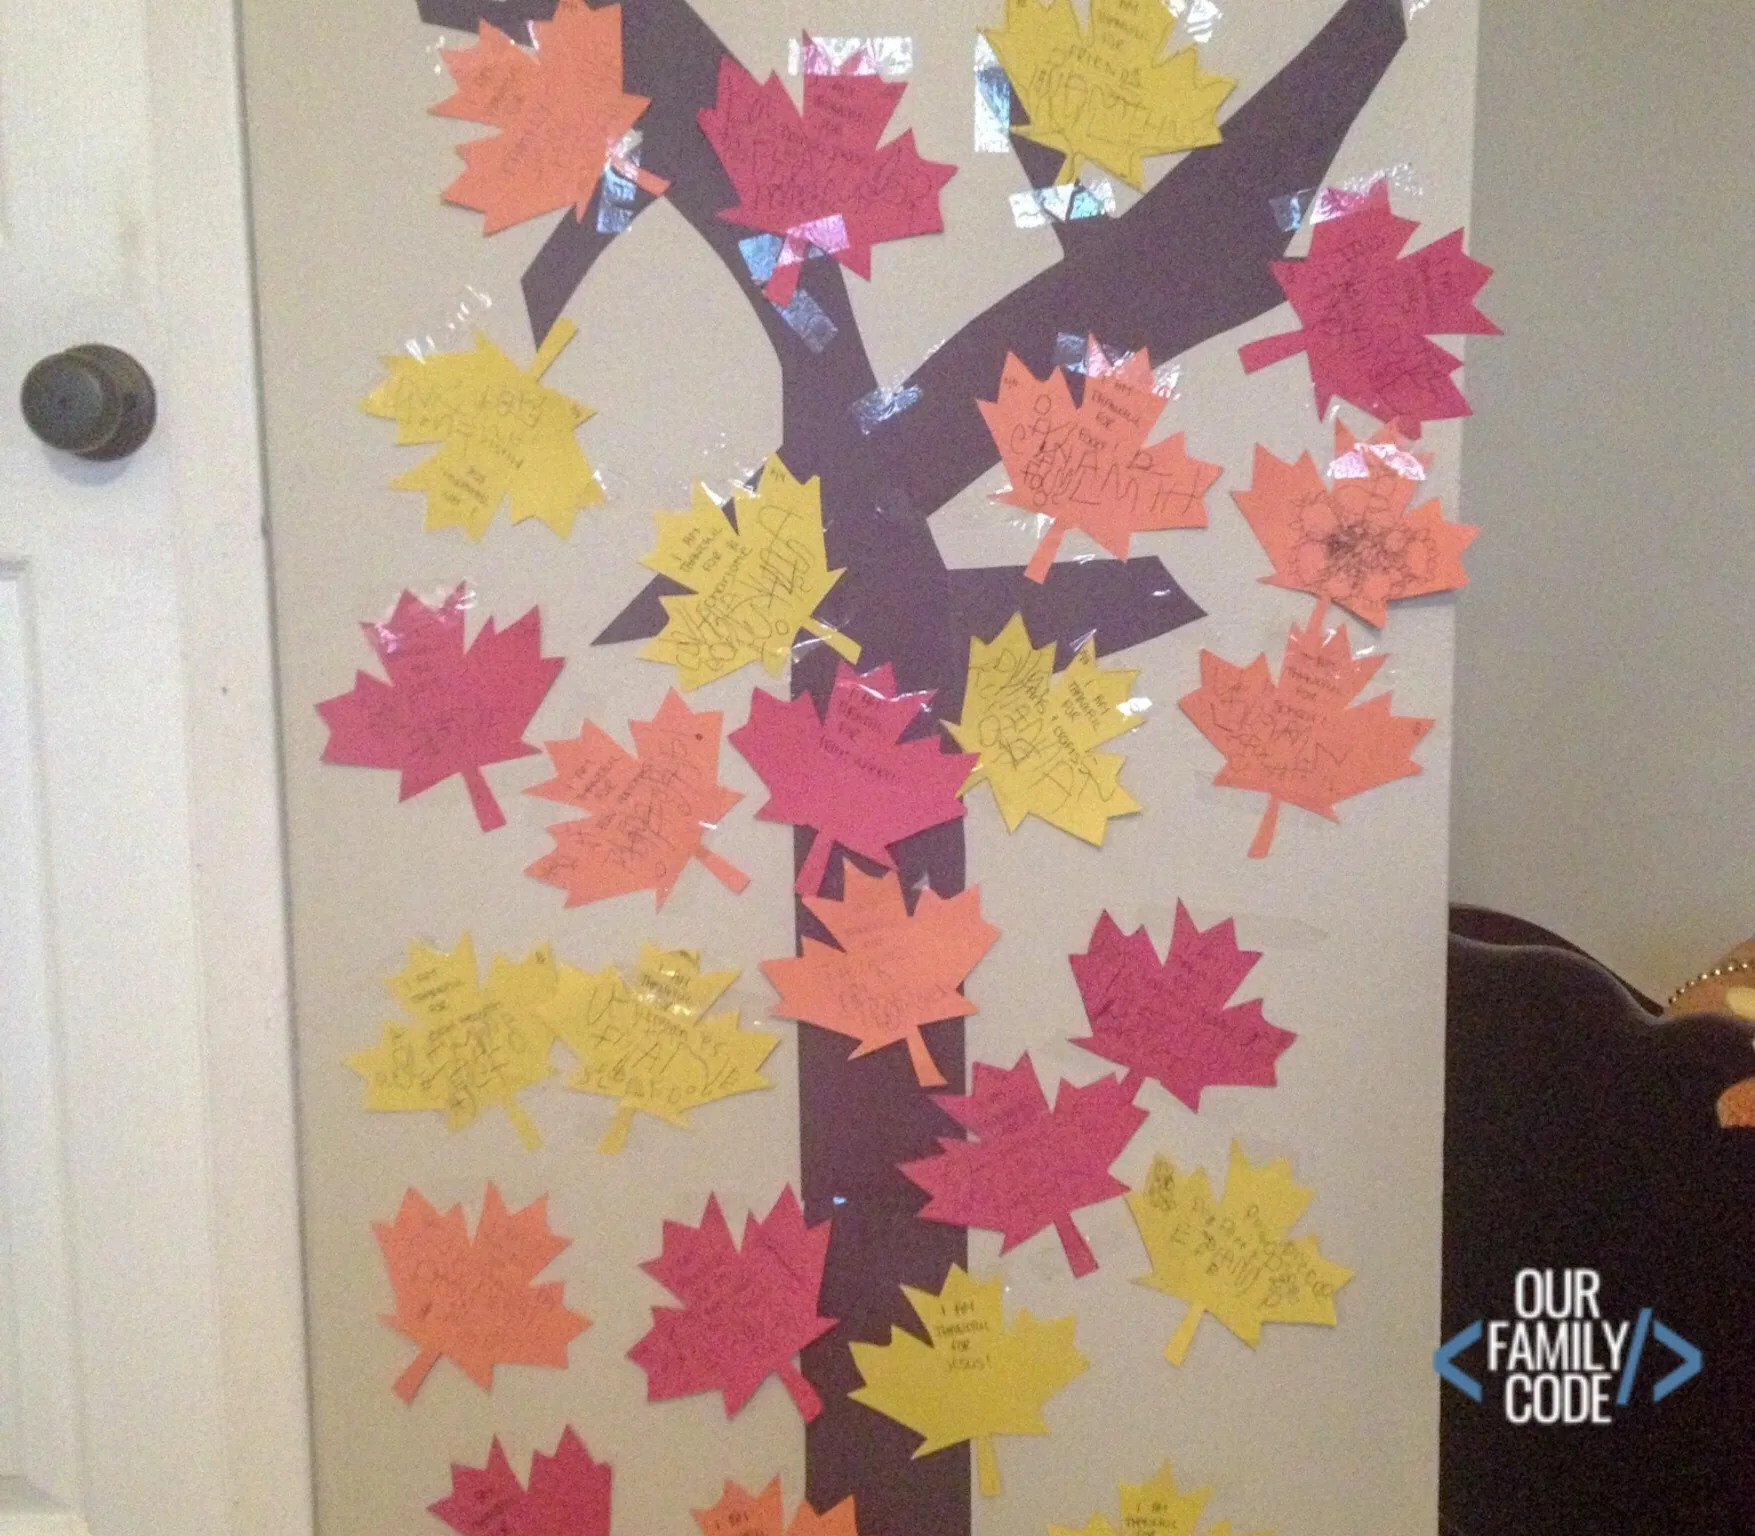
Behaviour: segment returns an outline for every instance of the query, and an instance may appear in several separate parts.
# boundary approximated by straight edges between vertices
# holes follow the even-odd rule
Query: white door
[[[75,0],[0,10],[0,1532],[87,1529],[99,1536],[293,1532],[309,1525],[277,822],[251,337],[231,10],[222,0]],[[85,341],[126,348],[156,376],[161,424],[133,458],[101,466],[53,451],[31,437],[16,407],[20,379],[38,358]]]

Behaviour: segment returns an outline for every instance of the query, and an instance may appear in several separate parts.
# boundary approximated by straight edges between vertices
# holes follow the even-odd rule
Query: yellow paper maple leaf
[[[1207,1485],[1185,1495],[1177,1490],[1170,1464],[1166,1460],[1151,1479],[1140,1485],[1119,1484],[1121,1528],[1128,1536],[1192,1536],[1212,1489]],[[1116,1536],[1115,1528],[1100,1514],[1095,1514],[1081,1529],[1050,1524],[1050,1536]],[[1217,1536],[1218,1528],[1208,1536]]]
[[[860,645],[814,617],[814,610],[844,572],[827,570],[819,477],[799,483],[776,454],[767,458],[758,489],[735,491],[735,529],[705,486],[695,485],[690,512],[656,514],[657,546],[641,563],[691,589],[690,594],[663,597],[668,622],[640,655],[677,666],[679,686],[687,692],[759,659],[771,676],[781,674],[800,628],[822,639],[849,662],[858,661]]]
[[[468,1127],[486,1105],[500,1104],[527,1148],[540,1146],[540,1136],[515,1095],[553,1075],[548,1057],[554,1037],[539,1010],[556,993],[557,971],[549,946],[538,946],[524,961],[512,962],[495,955],[486,985],[478,985],[478,969],[471,939],[466,933],[449,954],[420,943],[411,944],[407,966],[384,983],[414,1023],[385,1022],[380,1044],[347,1056],[346,1064],[366,1080],[366,1109],[377,1111],[444,1110],[450,1131]]]
[[[619,1100],[619,1109],[598,1150],[617,1153],[624,1148],[636,1110],[686,1128],[686,1111],[725,1097],[771,1086],[758,1070],[778,1042],[779,1036],[740,1028],[736,1010],[708,1017],[705,1012],[737,977],[736,970],[702,974],[695,951],[665,951],[645,943],[631,985],[613,965],[595,974],[560,965],[555,993],[542,1010],[545,1021],[579,1061],[566,1086]]]
[[[1076,1352],[1073,1317],[1040,1322],[1021,1310],[1009,1330],[1004,1324],[1001,1279],[978,1282],[954,1264],[939,1295],[903,1286],[903,1294],[926,1329],[931,1343],[894,1326],[887,1346],[854,1341],[850,1348],[864,1384],[849,1396],[926,1437],[913,1454],[918,1458],[967,1440],[974,1440],[981,1492],[990,1495],[999,1493],[999,1473],[991,1437],[1001,1434],[1043,1435],[1048,1432],[1041,1404],[1084,1371],[1088,1362]]]
[[[1171,1364],[1181,1364],[1203,1314],[1210,1313],[1253,1349],[1266,1322],[1337,1324],[1333,1295],[1353,1273],[1321,1257],[1314,1235],[1289,1242],[1284,1235],[1300,1219],[1312,1192],[1294,1184],[1285,1158],[1253,1166],[1233,1142],[1223,1200],[1215,1203],[1204,1169],[1182,1176],[1165,1156],[1155,1156],[1144,1186],[1126,1198],[1152,1263],[1152,1273],[1135,1282],[1189,1302],[1189,1309],[1164,1352]]]
[[[1196,47],[1186,47],[1167,58],[1161,57],[1176,18],[1163,0],[1090,0],[1090,27],[1085,32],[1069,0],[1007,0],[1004,24],[984,32],[1029,114],[1029,123],[1015,129],[1021,135],[1067,155],[1058,180],[1070,183],[1085,159],[1101,164],[1136,188],[1143,186],[1142,158],[1220,143],[1215,113],[1235,85],[1234,79],[1201,72]]]
[[[1058,679],[1053,674],[1055,644],[1033,648],[1021,615],[1014,616],[991,644],[973,637],[961,720],[946,725],[960,746],[981,758],[959,793],[989,782],[1008,830],[1015,830],[1030,813],[1097,846],[1103,843],[1108,819],[1138,811],[1139,805],[1117,781],[1124,758],[1093,750],[1143,723],[1144,701],[1130,698],[1136,669],[1102,669],[1097,665],[1094,640],[1089,640]]]
[[[472,541],[482,539],[501,503],[508,500],[511,523],[537,517],[564,539],[571,533],[575,512],[601,503],[605,496],[575,438],[575,429],[593,415],[590,409],[538,381],[577,331],[571,323],[561,319],[551,328],[528,372],[520,370],[489,338],[477,331],[474,351],[383,358],[389,376],[361,402],[368,414],[397,420],[399,445],[442,443],[439,451],[390,483],[395,488],[426,493],[426,531],[461,527]]]

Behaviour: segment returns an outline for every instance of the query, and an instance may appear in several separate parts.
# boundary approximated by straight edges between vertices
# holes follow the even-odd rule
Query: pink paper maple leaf
[[[430,1512],[463,1536],[607,1536],[610,1528],[612,1468],[594,1461],[573,1428],[564,1429],[554,1454],[533,1453],[528,1490],[521,1486],[496,1436],[492,1441],[486,1468],[478,1469],[452,1463],[452,1494],[428,1506]]]
[[[1270,267],[1302,324],[1299,330],[1247,343],[1239,352],[1246,373],[1306,352],[1321,416],[1337,395],[1389,425],[1398,423],[1409,436],[1420,436],[1422,422],[1468,416],[1471,408],[1450,376],[1462,361],[1431,341],[1428,334],[1500,334],[1473,302],[1493,270],[1463,253],[1461,228],[1407,256],[1398,255],[1419,225],[1392,214],[1387,183],[1379,180],[1351,212],[1316,225],[1307,258],[1273,262]]]
[[[869,279],[872,244],[943,230],[938,194],[956,167],[920,158],[911,130],[879,149],[879,140],[907,87],[883,81],[858,53],[833,73],[807,72],[803,81],[803,112],[795,107],[784,85],[772,73],[761,85],[729,56],[721,60],[716,105],[699,110],[698,119],[740,197],[720,218],[782,236],[786,242],[764,291],[776,305],[791,303],[806,253],[813,247],[833,256],[845,267]]]
[[[1191,1110],[1199,1111],[1201,1090],[1209,1085],[1274,1086],[1277,1060],[1297,1036],[1266,1021],[1260,999],[1228,1006],[1229,1000],[1261,956],[1238,948],[1231,918],[1201,931],[1178,900],[1171,943],[1161,963],[1144,926],[1125,936],[1106,911],[1099,917],[1087,952],[1069,957],[1091,1027],[1091,1035],[1071,1042],[1127,1069],[1126,1088],[1131,1098],[1148,1077],[1156,1080]]]
[[[483,766],[537,753],[521,737],[564,663],[541,655],[541,619],[536,607],[501,632],[490,617],[466,652],[464,645],[466,590],[461,584],[434,609],[404,590],[389,621],[360,626],[384,668],[388,682],[359,671],[352,690],[315,706],[331,732],[322,759],[333,764],[401,769],[400,800],[407,800],[454,774],[461,774],[482,831],[504,826],[504,815],[480,770]]]
[[[787,1186],[765,1219],[748,1214],[740,1251],[715,1196],[710,1195],[700,1227],[666,1220],[661,1255],[640,1267],[685,1304],[681,1308],[653,1307],[653,1326],[628,1353],[647,1373],[649,1402],[719,1390],[728,1416],[739,1411],[770,1373],[778,1376],[806,1423],[820,1415],[823,1403],[792,1360],[799,1351],[836,1325],[816,1312],[831,1231],[829,1221],[807,1228],[795,1193]]]
[[[902,739],[928,710],[933,693],[898,694],[890,663],[862,675],[844,662],[839,665],[824,717],[808,694],[785,702],[759,689],[752,694],[750,719],[727,738],[761,776],[771,796],[756,818],[812,827],[818,832],[794,887],[801,896],[818,894],[834,842],[886,868],[896,868],[890,846],[918,832],[964,816],[967,810],[956,794],[978,761],[977,754],[944,753],[935,734]]]
[[[902,1174],[933,1196],[919,1215],[939,1222],[998,1230],[1003,1234],[1002,1254],[1036,1233],[1053,1225],[1075,1276],[1088,1275],[1099,1265],[1072,1219],[1072,1211],[1127,1193],[1125,1186],[1107,1171],[1148,1115],[1131,1103],[1132,1094],[1119,1078],[1104,1078],[1084,1088],[1062,1081],[1051,1111],[1027,1051],[1010,1070],[976,1063],[971,1094],[934,1096],[939,1104],[975,1139],[940,1138],[941,1154],[899,1165]]]

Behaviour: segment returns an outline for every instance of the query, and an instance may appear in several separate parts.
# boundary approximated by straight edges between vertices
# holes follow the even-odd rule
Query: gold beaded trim
[[[1755,971],[1755,957],[1721,965],[1701,973],[1670,994],[1666,1007],[1674,1007],[1678,999],[1696,986],[1730,975],[1747,973]]]

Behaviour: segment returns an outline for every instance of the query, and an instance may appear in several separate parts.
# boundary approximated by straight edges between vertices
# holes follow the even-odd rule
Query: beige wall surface
[[[1464,485],[1469,516],[1486,530],[1469,553],[1472,585],[1459,606],[1452,894],[1547,925],[1660,998],[1755,929],[1755,154],[1755,14],[1744,0],[1667,7],[1607,6],[1588,0],[1486,0],[1482,7],[1479,122],[1471,250],[1498,269],[1485,305],[1507,335],[1470,351]]]
[[[625,1355],[666,1295],[635,1267],[657,1253],[662,1218],[696,1221],[714,1189],[735,1225],[798,1176],[795,1025],[774,1019],[758,960],[792,953],[790,837],[754,819],[762,786],[729,748],[720,774],[743,795],[713,845],[753,879],[737,897],[692,867],[660,914],[641,896],[563,911],[559,892],[524,876],[556,808],[518,792],[544,775],[538,759],[488,769],[511,824],[482,837],[456,779],[398,806],[393,774],[325,766],[316,701],[344,691],[370,659],[357,624],[384,615],[403,586],[429,596],[463,579],[502,623],[541,603],[545,650],[568,661],[528,734],[539,742],[651,716],[674,674],[590,639],[643,584],[655,509],[683,507],[693,478],[723,488],[778,443],[777,370],[743,298],[674,211],[660,202],[614,243],[567,309],[581,331],[546,380],[598,409],[580,436],[609,493],[562,545],[540,524],[496,525],[481,544],[421,532],[419,501],[387,482],[419,457],[356,405],[407,337],[466,343],[447,323],[466,298],[491,336],[521,361],[530,347],[517,279],[555,221],[541,218],[484,240],[476,218],[438,199],[470,126],[426,114],[447,88],[412,0],[250,0],[244,5],[286,762],[317,1479],[322,1536],[438,1532],[423,1507],[444,1493],[452,1460],[479,1465],[497,1432],[519,1471],[570,1422],[615,1470],[618,1531],[685,1536],[726,1477],[801,1492],[802,1433],[786,1393],[772,1380],[730,1421],[713,1395],[647,1406],[644,1375]],[[1174,705],[1196,683],[1202,646],[1238,662],[1279,651],[1310,600],[1259,584],[1268,566],[1228,493],[1247,482],[1252,446],[1333,456],[1301,360],[1245,378],[1236,347],[1293,324],[1284,308],[1191,352],[1161,431],[1186,430],[1192,452],[1226,466],[1205,532],[1146,535],[1135,551],[1161,555],[1211,617],[1126,654],[1154,708],[1123,746],[1143,814],[1114,824],[1100,853],[1034,821],[1009,837],[985,793],[969,809],[969,871],[1003,936],[976,976],[972,1053],[1008,1065],[1028,1046],[1044,1079],[1095,1080],[1104,1064],[1067,1044],[1085,1025],[1068,964],[1103,907],[1165,944],[1179,896],[1203,925],[1235,914],[1243,943],[1265,952],[1245,991],[1298,1036],[1274,1090],[1213,1089],[1196,1117],[1153,1086],[1140,1099],[1152,1116],[1116,1169],[1136,1185],[1157,1150],[1220,1172],[1234,1135],[1255,1158],[1286,1154],[1316,1194],[1303,1227],[1358,1276],[1340,1295],[1340,1328],[1271,1328],[1255,1352],[1209,1320],[1180,1371],[1160,1358],[1181,1308],[1129,1282],[1146,1267],[1125,1207],[1113,1202],[1079,1218],[1103,1267],[1074,1285],[1051,1233],[999,1260],[994,1234],[973,1237],[975,1271],[1005,1274],[1009,1304],[1050,1318],[1074,1311],[1091,1368],[1048,1406],[1049,1437],[999,1443],[1006,1495],[976,1501],[982,1536],[1025,1536],[1051,1520],[1078,1526],[1169,1457],[1235,1530],[1330,1536],[1432,1530],[1435,1494],[1443,947],[1452,621],[1449,598],[1406,604],[1381,637],[1352,625],[1356,645],[1384,645],[1397,712],[1438,719],[1416,754],[1424,772],[1343,804],[1340,823],[1286,810],[1271,858],[1245,858],[1262,797],[1212,787],[1219,759]],[[590,969],[631,961],[647,936],[742,971],[730,999],[782,1041],[767,1067],[776,1088],[706,1107],[688,1132],[642,1120],[621,1158],[595,1152],[613,1106],[554,1086],[529,1096],[545,1145],[527,1153],[497,1112],[452,1135],[437,1114],[366,1114],[342,1056],[372,1043],[393,1009],[381,986],[417,937],[447,947],[467,928],[483,961],[552,939],[563,959]],[[701,0],[699,10],[754,72],[782,69],[796,33],[912,35],[917,62],[896,126],[960,169],[944,195],[946,234],[877,248],[873,281],[850,284],[880,381],[894,382],[966,318],[1056,258],[1052,233],[1014,227],[1006,198],[1025,184],[1011,156],[970,153],[973,30],[1000,18],[999,0]],[[487,1178],[516,1206],[547,1193],[554,1227],[574,1240],[551,1270],[593,1320],[564,1371],[506,1368],[484,1394],[444,1362],[407,1409],[389,1391],[413,1348],[377,1320],[391,1303],[370,1223],[390,1218],[407,1186],[475,1213]],[[1438,0],[1413,14],[1410,40],[1342,150],[1335,181],[1402,166],[1398,199],[1431,240],[1466,221],[1475,21],[1472,0]],[[1205,59],[1249,96],[1330,17],[1334,0],[1226,7]],[[988,498],[1006,482],[996,467],[934,520],[950,564],[1022,563],[1034,535]],[[1454,503],[1460,432],[1454,422],[1428,428],[1435,493]],[[762,676],[745,671],[696,697],[740,724]]]

